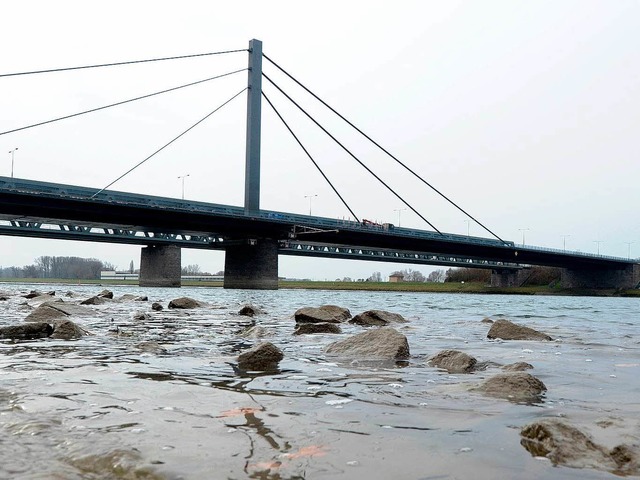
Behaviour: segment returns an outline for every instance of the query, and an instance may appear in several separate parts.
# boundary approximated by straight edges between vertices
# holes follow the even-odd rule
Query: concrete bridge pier
[[[271,239],[252,239],[242,244],[227,246],[225,256],[224,288],[233,289],[253,289],[274,290],[278,288],[278,241]]]
[[[613,289],[611,288],[629,289],[636,288],[640,282],[640,265],[636,264],[630,264],[619,268],[599,268],[595,267],[583,268],[562,269],[561,274],[561,287],[566,288]]]
[[[531,269],[527,268],[526,268],[516,270],[512,269],[492,269],[490,287],[520,287],[526,282],[531,274]]]
[[[173,245],[152,245],[142,248],[141,253],[139,284],[142,287],[181,287],[181,248]]]

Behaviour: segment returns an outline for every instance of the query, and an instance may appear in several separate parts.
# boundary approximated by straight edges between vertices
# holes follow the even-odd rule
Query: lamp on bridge
[[[560,236],[563,238],[563,251],[566,251],[566,238],[572,236],[568,234],[565,234]]]
[[[522,229],[517,229],[522,232],[522,244],[524,247],[525,243],[525,231],[529,231],[531,229],[529,228],[520,228]]]
[[[625,242],[623,243],[627,244],[628,248],[628,260],[630,260],[630,256],[631,246],[633,244],[635,244],[635,242]]]
[[[401,220],[400,222],[401,216],[401,211],[404,211],[408,209],[406,208],[402,208],[400,209],[393,209],[395,210],[393,211],[398,213],[398,227],[402,226],[401,225]]]
[[[314,195],[305,195],[304,198],[308,198],[309,200],[309,216],[311,216],[312,208],[311,210],[312,202],[312,198],[319,196],[316,194],[312,194]]]
[[[596,240],[593,242],[597,244],[597,254],[600,255],[600,244],[603,243],[604,243],[604,241]]]
[[[16,150],[17,152],[18,148],[19,147],[15,147],[14,149],[9,151],[9,152],[11,155],[11,178],[15,177],[14,176],[14,155]]]
[[[185,183],[184,185],[185,178],[190,176],[190,174],[187,174],[182,176],[177,176],[179,177],[177,178],[182,180],[182,198],[184,201],[184,197]]]

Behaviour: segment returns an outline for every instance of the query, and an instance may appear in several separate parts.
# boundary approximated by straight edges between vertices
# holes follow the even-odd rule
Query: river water
[[[116,302],[90,307],[94,313],[75,321],[94,334],[75,341],[45,339],[19,342],[0,340],[0,479],[393,479],[587,479],[620,478],[603,471],[552,466],[548,460],[532,457],[520,444],[519,428],[535,419],[561,417],[590,433],[603,446],[640,442],[640,337],[638,333],[639,300],[624,298],[525,296],[305,290],[247,291],[212,288],[150,289],[110,286],[116,297],[125,294],[148,295],[149,302]],[[338,362],[322,353],[328,343],[363,331],[363,327],[344,325],[342,335],[293,335],[295,309],[329,303],[349,308],[353,315],[369,309],[382,309],[401,314],[411,322],[398,328],[408,339],[412,356],[408,365],[391,367]],[[460,349],[479,360],[505,364],[526,360],[536,368],[529,370],[549,388],[541,403],[521,404],[482,396],[468,388],[501,371],[498,366],[471,374],[452,375],[425,364],[428,358],[443,349]],[[267,339],[285,351],[278,373],[244,376],[235,369],[237,354],[255,342],[236,335],[251,319],[236,314],[247,303],[266,311],[253,319],[273,334]],[[9,300],[0,303],[0,326],[19,324],[32,309],[20,295],[33,289],[56,290],[68,302],[77,302],[101,292],[101,286],[12,284],[0,287]],[[557,340],[550,342],[505,342],[485,339],[489,326],[480,320],[504,318],[541,330]],[[207,303],[205,307],[187,311],[166,310],[168,300],[184,295]],[[151,301],[162,302],[164,311],[151,312]],[[138,311],[150,314],[147,320],[133,320]]]

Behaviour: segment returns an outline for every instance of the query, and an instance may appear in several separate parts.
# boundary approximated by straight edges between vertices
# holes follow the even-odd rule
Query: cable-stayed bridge
[[[277,288],[279,255],[311,256],[493,269],[492,283],[500,286],[517,284],[524,266],[539,265],[563,268],[563,284],[568,287],[636,287],[640,279],[640,269],[634,260],[520,245],[502,239],[435,188],[309,90],[312,95],[420,180],[488,232],[493,238],[474,237],[441,232],[310,115],[262,71],[262,43],[252,39],[249,49],[248,86],[134,167],[131,171],[187,133],[246,90],[248,91],[245,173],[245,206],[231,206],[122,192],[109,189],[120,177],[102,189],[5,177],[0,177],[0,234],[7,235],[143,245],[140,277],[141,285],[178,286],[180,281],[180,248],[219,249],[225,251],[225,288]],[[343,220],[264,210],[260,209],[260,147],[262,98],[264,98],[355,219]],[[418,230],[360,220],[315,161],[286,121],[262,90],[263,77],[306,115],[387,189],[429,225],[434,230]],[[140,97],[45,122],[0,133],[2,135],[110,107],[149,96]],[[286,71],[268,57],[263,56],[287,75]],[[102,67],[106,64],[75,68]]]

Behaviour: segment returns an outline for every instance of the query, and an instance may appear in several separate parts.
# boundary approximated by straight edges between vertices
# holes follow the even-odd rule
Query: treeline
[[[42,256],[35,259],[33,264],[22,267],[0,267],[0,277],[5,278],[48,278],[71,279],[99,279],[101,270],[111,270],[115,269],[112,264],[92,258],[68,257]]]
[[[451,268],[446,271],[444,282],[477,282],[490,283],[491,279],[491,269],[461,268]],[[556,267],[532,266],[529,270],[529,275],[525,280],[523,285],[536,286],[551,285],[560,281],[561,277],[561,269]]]

